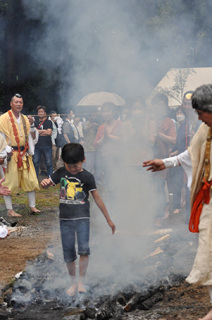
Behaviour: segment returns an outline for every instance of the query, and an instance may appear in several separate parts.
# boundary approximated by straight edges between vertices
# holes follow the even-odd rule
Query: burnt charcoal
[[[80,319],[78,320],[87,320],[88,318],[84,313],[80,315]]]
[[[14,309],[19,309],[25,307],[26,307],[26,303],[23,302],[25,301],[19,302],[21,301],[17,301],[13,299],[11,301],[11,305],[13,308]]]
[[[186,277],[179,274],[176,274],[172,273],[169,275],[169,279],[172,286],[179,286],[184,282],[185,278]]]
[[[139,309],[144,310],[148,310],[152,308],[155,304],[163,299],[163,294],[160,292],[158,292],[156,293],[148,299],[143,302],[139,305]]]
[[[171,287],[171,283],[169,277],[165,277],[165,278],[160,281],[160,282],[164,287],[168,289],[169,288]]]
[[[110,318],[118,320],[121,319],[121,316],[123,312],[123,308],[120,304],[115,301],[114,302],[114,298],[110,298],[99,308],[95,315],[95,318],[98,320],[108,319]]]
[[[97,309],[94,307],[87,307],[84,312],[85,316],[89,318],[94,319],[95,317],[95,313],[96,315]]]
[[[29,289],[30,291],[32,287],[32,283],[29,281],[25,279],[21,279],[21,281],[17,281],[14,285],[13,287],[13,291],[19,290],[21,293],[25,293],[29,291]]]
[[[8,293],[7,292],[5,296],[4,294],[4,302],[7,303],[7,304],[10,308],[11,304],[12,294],[13,293],[9,292]]]
[[[33,296],[30,293],[26,295],[22,295],[20,292],[18,293],[14,296],[12,298],[10,302],[13,308],[18,308],[23,307],[30,304],[33,300]]]
[[[95,318],[98,320],[108,319],[112,317],[112,309],[108,308],[110,307],[104,308],[106,307],[101,307],[97,312],[95,315]]]
[[[134,307],[135,309],[136,304],[140,301],[141,296],[142,295],[138,293],[134,295],[128,302],[124,307],[124,310],[128,312],[132,310]]]
[[[1,225],[12,226],[10,225],[12,224],[7,221],[2,217],[0,217],[0,223]]]
[[[148,299],[156,293],[158,292],[163,293],[165,290],[164,286],[160,285],[158,286],[150,286],[144,290],[140,293],[140,302],[142,302]]]
[[[127,300],[128,300],[132,297],[133,293],[135,293],[137,290],[137,286],[133,284],[129,284],[126,288],[125,286],[124,293],[124,294]]]
[[[8,320],[8,315],[6,311],[4,312],[5,311],[1,311],[0,314],[0,319],[3,320]]]
[[[73,316],[78,317],[79,315],[79,319],[81,315],[84,315],[86,317],[84,313],[84,310],[80,308],[76,307],[70,307],[68,310],[67,308],[63,314],[64,317],[70,316],[68,317]]]
[[[125,297],[121,294],[118,294],[117,298],[116,299],[116,300],[120,305],[125,306],[126,305],[126,301]]]

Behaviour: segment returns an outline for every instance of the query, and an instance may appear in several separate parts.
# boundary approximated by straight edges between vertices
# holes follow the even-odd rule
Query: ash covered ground
[[[210,305],[206,288],[199,286],[192,286],[185,283],[185,278],[191,268],[196,251],[197,241],[196,235],[190,235],[184,222],[184,211],[177,215],[170,215],[168,219],[164,220],[163,226],[159,229],[134,234],[119,230],[113,239],[112,245],[107,246],[107,251],[101,252],[102,244],[110,238],[105,229],[95,231],[95,219],[91,224],[92,235],[91,240],[91,254],[86,283],[87,293],[70,298],[66,296],[65,292],[69,285],[69,278],[63,260],[60,239],[58,220],[58,209],[44,211],[38,216],[25,216],[18,221],[17,229],[10,237],[0,242],[1,250],[0,270],[1,278],[1,296],[0,319],[89,319],[93,318],[100,319],[174,319],[198,319],[208,312]],[[126,248],[126,243],[134,244],[131,239],[136,243],[149,242],[145,253],[142,249],[142,255],[137,254],[129,259],[129,255],[123,255],[130,248]],[[13,282],[14,276],[22,272],[19,278]],[[119,252],[119,257],[113,258],[114,252]]]

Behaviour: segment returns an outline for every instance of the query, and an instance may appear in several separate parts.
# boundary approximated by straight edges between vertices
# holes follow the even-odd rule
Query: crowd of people
[[[27,192],[32,213],[40,212],[35,205],[35,192],[39,188],[35,173],[37,177],[44,175],[49,176],[63,165],[61,154],[62,147],[66,144],[71,142],[83,144],[85,152],[85,159],[84,168],[93,174],[98,185],[104,185],[113,199],[118,197],[118,185],[122,171],[134,173],[134,178],[143,174],[142,161],[149,158],[163,158],[177,154],[188,147],[191,140],[199,125],[198,117],[192,112],[191,100],[192,90],[184,94],[182,105],[172,112],[168,105],[168,97],[164,94],[156,94],[151,101],[151,105],[147,106],[145,101],[140,97],[127,106],[120,108],[111,103],[106,103],[101,106],[101,111],[87,115],[78,115],[72,107],[68,115],[61,117],[54,109],[48,112],[45,106],[39,105],[37,109],[37,115],[27,117],[21,114],[23,106],[23,98],[18,94],[13,96],[10,103],[12,112],[3,114],[0,119],[0,130],[7,143],[7,156],[12,150],[11,162],[7,161],[0,168],[2,176],[6,175],[6,184],[10,189],[12,194],[16,193],[19,186]],[[187,185],[187,177],[181,167],[174,170],[155,173],[154,180],[155,193],[160,194],[160,201],[156,214],[156,225],[160,226],[163,219],[168,217],[172,212],[176,214],[180,212],[182,207],[186,208],[188,222],[190,211],[190,195]],[[14,171],[14,161],[23,158],[23,168],[34,175],[29,179],[24,177],[25,170]],[[5,203],[9,216],[20,216],[13,209],[11,196],[5,196]],[[18,146],[14,130],[14,123],[18,125],[21,131],[21,139]],[[11,179],[18,171],[20,176],[16,179]],[[172,196],[172,209],[169,203],[170,193]],[[12,187],[13,181],[19,181]],[[129,186],[131,179],[126,179]],[[26,143],[29,148],[26,152]],[[174,178],[176,183],[172,183]]]
[[[184,94],[182,105],[172,111],[168,105],[168,97],[164,94],[156,94],[151,101],[151,105],[147,106],[146,102],[140,97],[127,106],[120,108],[111,103],[106,103],[101,106],[101,111],[87,115],[78,115],[73,108],[63,120],[55,111],[50,111],[50,117],[47,116],[45,107],[41,106],[37,108],[38,116],[33,124],[39,133],[39,137],[35,144],[34,161],[37,176],[44,174],[48,176],[64,164],[61,160],[61,150],[66,143],[75,142],[82,144],[85,151],[85,159],[84,168],[93,174],[98,185],[104,185],[108,191],[112,200],[118,198],[119,183],[123,172],[134,172],[134,179],[143,174],[142,161],[149,158],[163,158],[176,155],[187,148],[200,123],[197,116],[192,111],[191,100],[192,90]],[[176,214],[180,213],[182,208],[186,207],[186,222],[188,222],[190,213],[190,193],[187,186],[187,178],[182,168],[176,168],[172,171],[156,172],[154,178],[154,189],[156,193],[160,194],[159,203],[156,214],[156,225],[160,226],[167,217],[172,213]],[[171,194],[172,203],[168,202]],[[132,183],[127,179],[128,186]]]
[[[90,192],[114,233],[116,228],[110,217],[106,207],[97,190],[98,184],[106,188],[111,201],[116,201],[120,196],[126,200],[132,199],[138,204],[136,210],[151,212],[153,208],[152,193],[159,195],[155,213],[155,223],[158,227],[170,213],[169,194],[173,194],[172,214],[179,214],[181,207],[185,206],[187,214],[186,218],[191,232],[199,232],[199,245],[193,268],[187,279],[188,283],[199,283],[207,286],[212,301],[211,258],[210,240],[211,210],[210,192],[211,188],[211,167],[212,85],[204,85],[194,91],[185,92],[181,107],[171,112],[166,95],[157,93],[153,98],[149,107],[141,97],[121,110],[112,103],[106,103],[101,106],[101,112],[82,117],[71,110],[64,120],[55,111],[51,111],[49,117],[45,106],[37,106],[37,117],[25,116],[21,113],[23,106],[23,98],[18,94],[13,96],[10,103],[11,109],[0,117],[0,159],[1,169],[0,194],[4,195],[8,216],[19,217],[20,215],[13,210],[11,197],[20,188],[27,192],[31,214],[40,213],[35,204],[35,191],[39,189],[38,180],[43,159],[47,177],[40,182],[43,189],[60,182],[60,223],[63,252],[72,283],[66,294],[72,296],[77,292],[85,292],[84,279],[88,264],[88,257],[90,253],[89,242],[89,211],[88,196]],[[78,284],[76,280],[76,269],[75,232],[77,233],[78,251],[80,257],[79,272],[80,276]],[[145,167],[154,172],[153,178],[147,178]],[[212,320],[211,310],[202,320]],[[192,207],[190,211],[190,198]],[[200,127],[200,119],[203,123]]]

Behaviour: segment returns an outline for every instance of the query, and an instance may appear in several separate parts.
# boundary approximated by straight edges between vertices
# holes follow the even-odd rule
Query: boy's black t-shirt
[[[60,203],[59,207],[60,213],[60,219],[65,220],[73,220],[85,218],[89,218],[90,214],[90,205],[88,199],[89,195],[89,191],[96,190],[96,184],[93,175],[84,169],[80,172],[75,175],[72,174],[63,167],[57,170],[56,172],[51,175],[51,179],[55,185],[56,184],[60,183]]]

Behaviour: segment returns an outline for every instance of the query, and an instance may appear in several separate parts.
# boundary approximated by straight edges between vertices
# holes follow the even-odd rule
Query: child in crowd
[[[111,219],[104,203],[97,190],[93,175],[82,167],[85,160],[83,145],[76,143],[67,143],[62,150],[62,158],[64,163],[64,167],[60,168],[51,175],[49,179],[45,179],[41,181],[41,185],[43,188],[47,188],[51,185],[55,185],[60,183],[60,203],[59,207],[60,213],[60,223],[61,237],[64,257],[71,280],[71,285],[67,292],[68,296],[74,296],[77,290],[79,293],[86,292],[84,285],[84,280],[87,270],[90,251],[89,244],[89,227],[90,205],[88,200],[89,192],[90,190],[95,202],[103,214],[112,230],[113,235],[115,231],[115,226]],[[78,252],[80,256],[79,265],[79,279],[77,284],[76,277],[76,268],[75,261],[77,258],[75,246],[75,232],[77,236]]]

